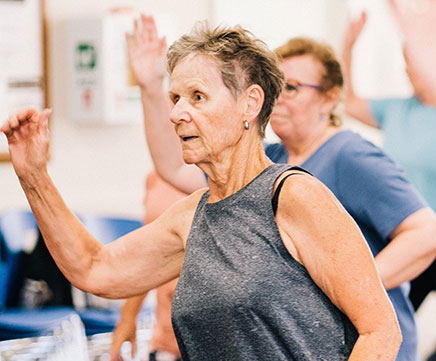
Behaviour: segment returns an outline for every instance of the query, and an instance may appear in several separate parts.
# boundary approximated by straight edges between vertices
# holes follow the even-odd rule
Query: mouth
[[[184,142],[186,142],[197,139],[199,137],[197,136],[180,136],[181,140]]]

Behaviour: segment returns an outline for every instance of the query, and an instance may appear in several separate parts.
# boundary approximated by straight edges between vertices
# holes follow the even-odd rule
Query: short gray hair
[[[251,85],[256,84],[264,90],[264,103],[258,117],[258,130],[261,137],[265,137],[265,130],[273,108],[283,88],[284,76],[280,68],[277,56],[267,46],[262,40],[255,38],[253,34],[240,26],[230,27],[221,26],[211,29],[205,21],[197,24],[191,33],[184,35],[170,46],[167,55],[167,65],[170,76],[178,63],[190,54],[208,55],[216,61],[220,69],[223,82],[235,97],[240,94]]]

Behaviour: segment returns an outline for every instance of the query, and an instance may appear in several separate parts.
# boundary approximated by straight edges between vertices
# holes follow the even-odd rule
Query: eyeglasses
[[[307,87],[319,90],[323,89],[320,85],[311,84],[298,82],[299,81],[287,81],[284,86],[284,88],[286,92],[290,97],[294,97],[298,92],[300,87]]]

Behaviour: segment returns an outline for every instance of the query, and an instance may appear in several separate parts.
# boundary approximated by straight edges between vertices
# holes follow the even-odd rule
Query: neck
[[[306,161],[315,151],[331,137],[338,132],[340,128],[328,125],[322,128],[321,128],[316,131],[310,130],[304,133],[300,132],[300,133],[295,132],[292,136],[286,139],[281,139],[289,155],[288,163],[295,165],[300,165]]]
[[[246,185],[272,163],[266,155],[259,137],[255,134],[247,134],[245,139],[239,142],[229,150],[222,152],[212,160],[197,165],[209,176],[209,188],[210,192],[209,197],[209,202],[216,202],[225,198],[235,193]],[[253,129],[254,132],[258,131]]]

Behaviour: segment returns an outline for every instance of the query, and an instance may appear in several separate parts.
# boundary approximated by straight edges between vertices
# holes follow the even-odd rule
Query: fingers
[[[364,10],[361,14],[360,21],[359,21],[362,27],[366,24],[367,16],[366,12]]]
[[[151,16],[146,16],[145,14],[141,14],[141,18],[143,33],[145,38],[149,41],[153,41],[157,39],[158,37],[157,30],[154,18]]]
[[[167,47],[166,37],[162,37],[159,41],[159,53],[161,56],[165,54]]]
[[[134,37],[136,46],[143,43],[147,43],[159,41],[158,37],[157,28],[153,16],[148,16],[144,14],[141,14],[139,19],[134,19]]]
[[[135,44],[136,46],[141,43],[141,38],[139,21],[140,20],[136,19],[134,21],[134,34]]]
[[[38,129],[40,131],[46,132],[48,129],[48,120],[51,114],[52,110],[50,109],[44,109],[39,116]]]
[[[352,26],[356,36],[359,35],[366,23],[367,17],[366,12],[363,11],[358,19],[352,22]]]
[[[388,3],[394,15],[397,19],[401,16],[401,12],[396,0],[388,0]]]
[[[33,108],[27,108],[15,112],[11,114],[9,118],[5,121],[1,128],[1,130],[6,136],[10,136],[14,130],[18,129],[21,125],[30,121],[33,122],[38,121],[38,115],[39,115],[37,110]]]
[[[123,359],[120,353],[119,352],[115,354],[111,354],[110,357],[110,361],[123,361]]]
[[[129,33],[127,32],[125,33],[126,41],[129,53],[130,54],[134,48],[134,43],[132,35]]]
[[[110,361],[117,361],[122,360],[120,353],[121,345],[119,342],[115,341],[114,341],[111,347],[110,352]]]
[[[388,3],[397,22],[402,28],[404,25],[404,20],[403,13],[401,10],[400,6],[397,1],[398,0],[388,0]]]

